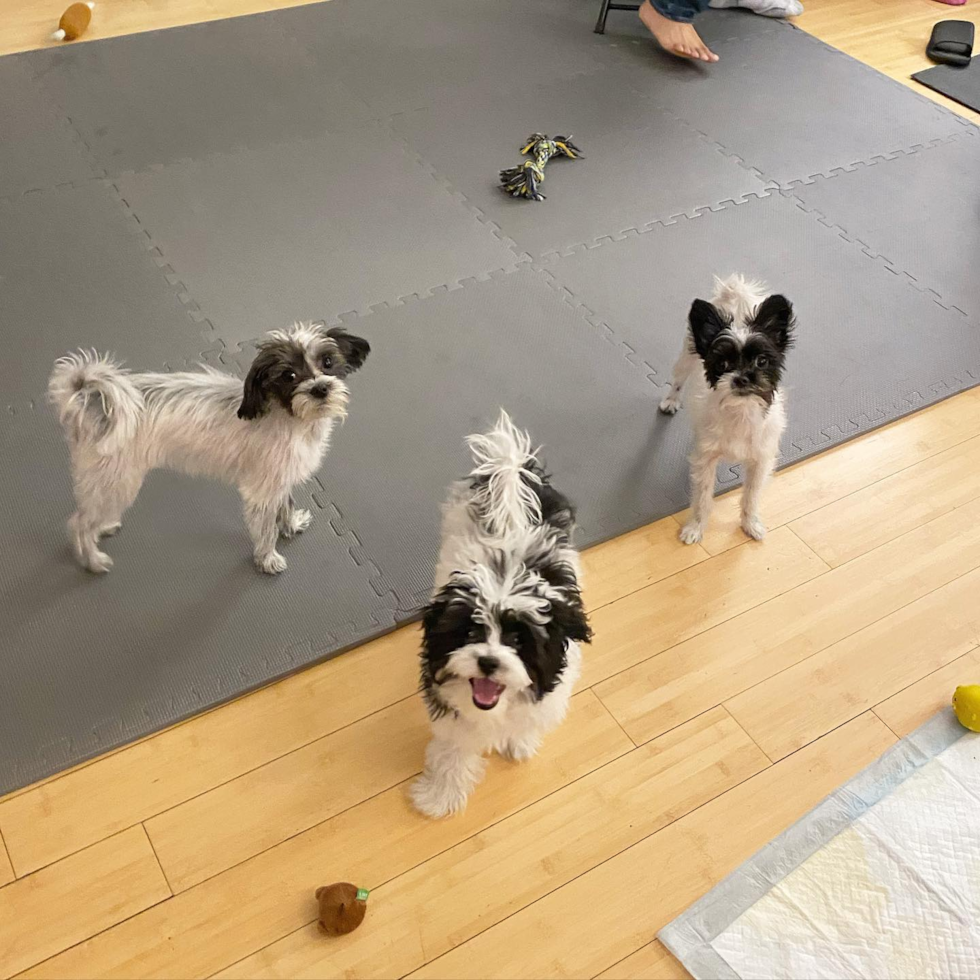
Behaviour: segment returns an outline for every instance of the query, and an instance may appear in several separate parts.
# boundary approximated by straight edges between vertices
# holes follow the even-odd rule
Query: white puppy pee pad
[[[943,980],[976,980],[980,975],[980,736],[965,731],[946,710],[912,733],[753,857],[662,931],[659,937],[697,980],[778,980],[782,978],[935,978]]]

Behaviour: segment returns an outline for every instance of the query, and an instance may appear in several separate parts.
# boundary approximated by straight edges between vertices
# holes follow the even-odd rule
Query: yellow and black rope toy
[[[531,154],[532,158],[515,167],[500,171],[501,189],[514,197],[522,197],[536,201],[545,201],[545,196],[540,193],[539,186],[544,180],[544,168],[548,161],[554,156],[565,156],[574,159],[582,157],[580,149],[572,142],[571,136],[556,136],[552,139],[540,133],[535,133],[530,136],[521,150],[522,154]]]

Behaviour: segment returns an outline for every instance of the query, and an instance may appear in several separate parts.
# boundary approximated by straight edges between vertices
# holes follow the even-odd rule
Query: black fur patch
[[[336,327],[325,330],[325,335],[337,344],[342,360],[338,367],[338,373],[340,377],[345,377],[362,367],[371,350],[370,345],[366,339],[347,333],[343,328]]]
[[[474,619],[475,603],[471,589],[451,583],[439,591],[423,612],[420,687],[430,715],[433,719],[442,717],[452,710],[438,695],[438,686],[452,678],[446,672],[447,662],[454,652],[469,643],[485,642],[487,628]]]
[[[287,411],[291,411],[291,401],[298,385],[314,376],[307,363],[305,353],[301,346],[295,342],[277,339],[259,342],[257,354],[246,377],[243,388],[243,399],[238,410],[238,418],[251,420],[265,414],[272,399],[277,400]]]
[[[695,299],[689,313],[689,323],[696,353],[704,360],[707,356],[713,343],[719,334],[731,326],[732,318],[707,301]]]
[[[535,696],[539,700],[553,691],[560,681],[567,664],[566,654],[569,641],[590,643],[592,635],[577,587],[568,592],[566,601],[552,601],[550,617],[544,627],[525,622],[512,614],[504,614],[501,620],[504,642],[515,649],[533,683]],[[544,578],[562,577],[557,568],[546,574],[545,568],[538,568]]]
[[[243,398],[237,413],[240,419],[254,419],[264,415],[273,399],[289,412],[298,385],[320,374],[330,377],[345,378],[362,366],[370,352],[370,345],[365,339],[347,333],[343,328],[320,329],[322,343],[314,350],[305,349],[298,341],[276,338],[261,341],[243,386]],[[310,366],[311,359],[316,367],[315,372]]]
[[[763,334],[769,339],[777,350],[784,354],[794,343],[793,332],[796,326],[792,305],[782,294],[775,294],[766,298],[759,306],[754,317],[748,324],[750,330]]]

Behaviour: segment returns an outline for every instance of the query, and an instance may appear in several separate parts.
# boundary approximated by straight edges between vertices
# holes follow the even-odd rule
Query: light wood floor
[[[435,824],[413,814],[404,788],[420,766],[428,729],[415,690],[417,634],[413,627],[0,801],[0,976],[194,977],[334,976],[671,978],[685,974],[652,936],[670,919],[827,794],[940,707],[957,684],[980,679],[980,388],[784,471],[764,499],[771,537],[763,544],[746,543],[735,526],[735,499],[722,498],[704,547],[681,547],[676,517],[664,520],[587,552],[588,595],[596,636],[569,719],[532,763],[517,766],[495,759],[464,816]],[[919,0],[810,0],[801,24],[862,59],[900,76],[925,64],[919,53],[934,18],[979,14]],[[275,6],[275,0],[102,0],[94,34],[121,33]],[[344,939],[327,940],[313,927],[315,886],[344,878],[373,889],[365,926]],[[35,46],[61,10],[58,1],[9,0],[0,29],[0,51]]]

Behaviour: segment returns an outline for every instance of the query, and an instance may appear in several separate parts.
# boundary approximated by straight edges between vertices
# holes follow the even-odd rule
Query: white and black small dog
[[[786,425],[785,396],[780,387],[786,352],[792,346],[795,323],[791,304],[783,295],[769,295],[765,284],[734,275],[723,281],[716,278],[712,302],[695,299],[689,314],[689,327],[681,354],[674,368],[669,392],[659,405],[661,412],[673,415],[681,407],[683,390],[690,383],[690,403],[694,417],[695,446],[691,459],[691,516],[680,532],[681,540],[689,545],[701,541],[712,507],[718,462],[724,459],[745,466],[740,525],[748,536],[760,541],[767,532],[759,514],[760,495],[773,470],[779,451],[779,442]]]
[[[552,487],[527,438],[503,411],[492,432],[467,438],[477,464],[468,478],[453,485],[444,509],[442,542],[433,597],[424,612],[420,683],[433,728],[433,738],[427,749],[424,772],[412,787],[411,796],[419,811],[436,818],[461,810],[484,771],[484,753],[494,750],[511,759],[523,760],[535,755],[543,734],[561,722],[580,671],[580,644],[592,637],[581,599],[579,559],[570,541],[575,516],[570,502]]]
[[[319,469],[336,421],[345,417],[350,392],[343,379],[362,365],[371,349],[367,341],[339,329],[297,323],[290,331],[274,331],[258,344],[258,352],[244,381],[209,368],[179,373],[131,373],[108,356],[82,351],[57,360],[49,382],[49,398],[57,408],[70,450],[76,510],[68,522],[71,541],[79,563],[93,572],[108,572],[113,560],[99,548],[99,537],[115,533],[150,470],[166,468],[233,483],[240,491],[257,567],[271,575],[285,570],[286,562],[276,548],[279,533],[289,538],[310,524],[311,514],[294,506],[289,492]]]

